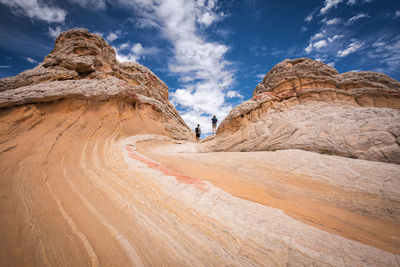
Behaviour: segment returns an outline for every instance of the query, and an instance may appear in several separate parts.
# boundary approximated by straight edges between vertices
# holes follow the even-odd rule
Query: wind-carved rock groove
[[[400,199],[399,167],[393,141],[398,139],[398,82],[380,74],[367,73],[356,75],[342,74],[307,59],[283,61],[256,89],[254,97],[233,110],[220,127],[216,138],[203,143],[193,143],[193,134],[168,100],[168,87],[151,71],[136,63],[118,63],[114,51],[102,38],[83,29],[75,29],[63,33],[57,38],[54,50],[36,68],[0,81],[0,265],[102,266],[217,265],[321,265],[348,266],[363,265],[398,266]],[[361,146],[361,141],[343,148],[335,138],[329,141],[332,146],[324,146],[323,139],[316,139],[289,119],[293,112],[301,111],[306,115],[311,109],[320,110],[321,125],[325,124],[323,110],[336,119],[362,111],[368,111],[365,119],[382,119],[371,128],[373,133]],[[356,156],[374,161],[322,155],[293,148]],[[299,66],[320,70],[311,74],[298,72]],[[320,127],[319,134],[330,133],[330,128]],[[311,116],[297,121],[306,124],[315,117]],[[281,135],[288,136],[287,148],[283,145]],[[292,124],[282,124],[282,118],[288,118]],[[264,150],[293,149],[268,153]],[[243,153],[228,150],[262,151]],[[368,127],[357,135],[368,133]],[[315,217],[315,209],[322,211]],[[312,147],[306,146],[315,139]]]

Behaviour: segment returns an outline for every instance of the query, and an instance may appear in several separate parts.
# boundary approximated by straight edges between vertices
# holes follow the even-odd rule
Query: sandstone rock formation
[[[62,33],[56,40],[55,47],[42,63],[33,69],[25,71],[14,77],[0,79],[0,107],[10,107],[25,104],[34,104],[46,102],[53,102],[70,98],[102,102],[113,98],[118,100],[119,106],[128,104],[138,109],[145,105],[152,108],[162,116],[165,129],[176,138],[181,139],[191,138],[191,132],[186,125],[168,99],[168,87],[153,73],[145,67],[137,63],[117,63],[114,50],[100,36],[90,33],[85,29],[74,29]]]
[[[234,108],[221,124],[218,129],[217,138],[209,142],[205,150],[220,151],[257,151],[287,149],[301,149],[356,158],[387,162],[400,163],[400,83],[383,74],[371,72],[351,72],[340,74],[333,68],[322,63],[305,58],[286,60],[276,66],[265,76],[263,81],[255,88],[253,98]]]
[[[65,32],[57,39],[55,48],[39,66],[13,77],[0,80],[0,266],[283,266],[399,266],[400,258],[400,165],[339,157],[298,150],[267,152],[250,152],[198,153],[208,143],[216,141],[223,148],[222,139],[229,132],[228,121],[223,123],[224,133],[205,143],[192,143],[192,134],[168,100],[167,87],[150,71],[135,63],[121,64],[116,61],[112,49],[98,36],[79,29]],[[336,102],[307,101],[292,107],[309,107],[322,114],[339,110],[344,113],[338,123],[355,115],[353,109],[365,107],[352,104],[336,106]],[[288,103],[262,93],[241,108],[262,113],[262,106],[269,101],[273,105]],[[393,108],[379,109],[374,113],[382,120],[392,114]],[[256,142],[249,133],[249,142]]]
[[[153,168],[162,170],[164,166],[183,174],[181,178],[194,187],[205,188],[214,191],[202,195],[201,201],[194,201],[196,210],[203,210],[210,217],[216,216],[225,227],[232,228],[239,236],[243,234],[249,242],[242,249],[238,255],[246,254],[255,265],[327,265],[339,266],[358,265],[357,261],[365,249],[354,243],[350,245],[343,239],[312,231],[306,225],[293,227],[293,221],[270,210],[264,210],[251,204],[235,200],[228,196],[217,195],[221,200],[213,200],[210,207],[201,207],[208,204],[205,199],[216,193],[212,185],[240,199],[262,204],[268,207],[277,208],[296,220],[331,233],[398,254],[400,210],[400,165],[339,157],[298,150],[283,150],[272,152],[245,152],[195,153],[201,145],[192,143],[174,144],[170,142],[148,142],[136,142],[136,150],[150,158],[150,161],[141,161]],[[367,265],[380,265],[370,260],[380,253],[371,251],[371,257],[363,257]],[[288,254],[282,253],[277,243],[290,248]],[[311,255],[320,255],[320,261],[312,256],[308,263],[307,259]],[[269,249],[273,250],[274,258],[267,254]],[[303,254],[298,258],[294,255],[298,253]],[[330,252],[321,252],[327,248]],[[133,143],[132,138],[127,143]]]

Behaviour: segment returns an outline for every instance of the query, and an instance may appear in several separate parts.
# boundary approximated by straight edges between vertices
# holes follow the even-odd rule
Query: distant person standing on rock
[[[196,128],[195,129],[196,137],[196,141],[199,141],[201,133],[200,125],[198,124]]]
[[[217,124],[218,120],[215,115],[214,115],[212,119],[211,118],[212,122],[212,133],[215,134],[216,134],[216,132]]]

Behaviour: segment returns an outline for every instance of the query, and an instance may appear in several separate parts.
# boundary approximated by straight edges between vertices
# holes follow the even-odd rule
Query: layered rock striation
[[[255,151],[289,149],[301,149],[323,153],[370,160],[396,163],[400,163],[400,83],[384,74],[372,72],[351,72],[340,74],[333,68],[323,63],[305,58],[291,60],[287,59],[274,67],[254,90],[253,98],[239,105],[232,110],[218,128],[217,137],[207,144],[205,150],[220,151]]]
[[[161,256],[150,257],[151,252],[136,256],[140,248],[135,245],[149,242],[153,235],[139,234],[144,228],[138,229],[138,222],[151,214],[145,214],[136,207],[150,196],[144,192],[157,190],[153,180],[146,184],[146,179],[134,168],[130,171],[128,165],[124,163],[119,142],[128,136],[151,133],[178,139],[192,140],[192,133],[168,100],[168,88],[153,72],[136,63],[119,63],[112,48],[99,36],[81,28],[62,33],[57,39],[54,50],[39,65],[16,76],[0,80],[0,218],[0,266],[40,266],[44,265],[61,266],[119,266],[153,264],[159,265],[166,254],[165,245],[160,238],[153,242]]]
[[[117,98],[119,105],[131,105],[138,110],[145,106],[151,107],[156,113],[160,113],[163,118],[160,122],[173,138],[186,139],[191,138],[191,132],[168,99],[168,87],[157,76],[144,66],[134,62],[120,63],[116,60],[115,53],[111,46],[104,41],[100,36],[89,32],[85,29],[74,29],[62,33],[56,40],[55,47],[37,67],[23,72],[14,77],[5,78],[0,80],[0,108],[8,108],[22,105],[61,101],[72,98],[82,100],[102,102]]]
[[[282,132],[287,131],[283,117],[301,130],[308,122],[310,128],[317,129],[312,119],[319,118],[321,124],[331,125],[334,118],[340,126],[350,127],[358,120],[366,120],[364,128],[375,118],[374,124],[383,125],[396,120],[395,108],[376,108],[338,100],[338,90],[334,89],[330,100],[300,100],[301,90],[294,90],[297,97],[285,97],[273,92],[262,92],[233,111],[221,126],[216,138],[202,144],[177,139],[192,139],[191,133],[168,100],[168,88],[152,72],[136,63],[121,64],[116,61],[113,50],[98,36],[79,29],[65,32],[57,39],[55,48],[38,67],[0,82],[0,266],[201,266],[281,266],[395,266],[399,266],[400,165],[324,155],[300,150],[263,152],[196,153],[209,143],[216,142],[214,148],[251,149],[269,139],[256,139],[250,127],[277,137],[277,143],[282,142]],[[295,140],[301,144],[309,142],[310,135]],[[378,148],[383,150],[387,146],[384,142]],[[388,96],[386,105],[395,99]],[[324,140],[315,139],[318,145]],[[269,84],[280,84],[271,80]]]

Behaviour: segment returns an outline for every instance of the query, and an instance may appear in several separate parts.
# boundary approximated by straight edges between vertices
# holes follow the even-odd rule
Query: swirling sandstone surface
[[[166,130],[177,139],[185,139],[192,138],[192,133],[177,112],[168,99],[168,87],[153,73],[145,67],[137,63],[117,63],[114,50],[100,36],[90,33],[85,29],[74,29],[62,33],[57,39],[53,50],[37,67],[23,72],[14,77],[0,79],[0,109],[20,105],[35,104],[48,102],[53,103],[67,99],[88,100],[88,103],[105,102],[112,98],[122,100],[117,104],[126,103],[137,109],[150,106],[165,119],[160,120]]]
[[[37,68],[0,81],[0,266],[221,266],[225,265],[244,266],[316,265],[321,266],[399,266],[400,166],[396,164],[351,159],[302,151],[200,153],[205,145],[192,143],[192,134],[168,100],[168,88],[151,72],[137,63],[121,64],[115,61],[114,51],[98,36],[79,29],[65,32],[57,39],[55,48]]]
[[[217,138],[208,144],[208,148],[212,151],[258,151],[286,149],[300,149],[349,157],[385,162],[400,163],[400,83],[383,74],[371,72],[351,72],[340,74],[333,68],[322,63],[305,58],[286,60],[278,64],[265,76],[263,81],[255,88],[253,98],[234,108],[221,124],[218,129]]]

